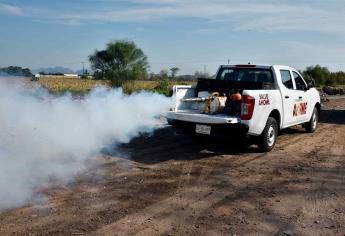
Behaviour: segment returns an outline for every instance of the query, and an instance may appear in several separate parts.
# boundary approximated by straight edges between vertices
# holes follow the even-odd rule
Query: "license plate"
[[[196,133],[210,135],[211,133],[211,126],[203,125],[198,125],[197,123],[195,131]]]

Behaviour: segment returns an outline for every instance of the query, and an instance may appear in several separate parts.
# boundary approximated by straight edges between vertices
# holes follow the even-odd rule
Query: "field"
[[[85,94],[97,86],[103,86],[110,87],[110,81],[104,80],[96,80],[84,79],[61,77],[44,77],[44,76],[39,79],[38,83],[48,90],[52,93],[57,94],[61,94],[69,92],[75,95]],[[126,81],[122,84],[122,88],[124,92],[129,94],[137,91],[144,90],[159,92],[159,93],[166,94],[168,93],[168,89],[175,84],[193,84],[193,82],[169,81],[156,81],[136,80],[131,81]]]
[[[57,94],[61,94],[66,92],[70,92],[73,94],[80,94],[85,93],[89,91],[99,85],[105,86],[109,86],[109,82],[107,81],[100,81],[85,79],[72,78],[62,77],[46,77],[42,76],[39,80],[38,83],[42,86],[47,89],[51,92]]]
[[[159,130],[153,135],[139,137],[126,145],[122,145],[120,154],[104,154],[95,159],[96,165],[80,175],[74,183],[67,185],[59,184],[54,187],[40,190],[48,195],[46,201],[7,211],[0,213],[0,235],[344,235],[345,209],[345,98],[335,98],[323,104],[319,129],[313,134],[308,134],[299,126],[281,132],[276,147],[272,152],[265,154],[259,153],[255,145],[245,148],[240,148],[236,140],[210,141],[197,141],[168,126]]]

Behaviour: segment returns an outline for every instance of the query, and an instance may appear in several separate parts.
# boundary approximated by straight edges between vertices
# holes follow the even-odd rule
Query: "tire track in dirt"
[[[326,209],[333,209],[332,202],[337,202],[336,208],[340,208],[340,198],[336,199],[332,196],[324,195],[332,190],[327,188],[327,180],[334,178],[338,180],[344,179],[344,172],[339,171],[345,164],[339,164],[340,159],[344,160],[345,154],[344,140],[345,128],[338,125],[322,124],[320,128],[317,132],[301,142],[283,144],[284,149],[278,151],[280,157],[289,155],[289,164],[292,161],[301,167],[300,171],[296,172],[293,177],[297,182],[292,181],[286,185],[287,189],[298,186],[303,189],[298,182],[307,175],[307,182],[316,182],[309,187],[314,189],[311,194],[308,193],[312,190],[305,190],[307,194],[300,196],[294,196],[295,199],[289,204],[293,207],[298,200],[305,204],[301,204],[302,210],[297,210],[293,218],[289,219],[289,224],[295,225],[299,225],[300,234],[312,234],[310,229],[304,230],[308,228],[305,222],[308,215],[310,222],[320,222],[320,218],[319,214]],[[333,234],[329,229],[336,228],[341,228],[339,220],[332,223],[326,220],[323,221],[329,226],[320,227],[314,226],[321,235],[326,235]],[[322,167],[333,171],[324,174],[319,172],[313,172]],[[286,224],[277,232],[277,235],[282,235],[284,231],[290,227]],[[342,180],[339,185],[343,184]],[[340,232],[335,230],[335,233]],[[334,226],[335,223],[339,225]]]
[[[166,199],[156,204],[163,205],[167,202],[173,201],[173,199],[176,199],[180,201],[177,205],[182,208],[189,208],[191,203],[185,200],[179,200],[185,198],[182,198],[183,193],[186,193],[185,188],[191,189],[190,182],[191,184],[190,175],[194,166],[193,162],[188,162],[183,165],[182,173],[179,182],[177,189],[173,194],[174,196],[170,199]],[[290,139],[286,139],[281,141],[280,148],[283,149],[282,153],[286,153],[292,150],[299,150],[301,141],[305,139],[306,134],[300,134]],[[277,153],[271,154],[250,154],[246,161],[238,161],[241,163],[233,163],[232,167],[239,167],[265,156],[265,162],[269,161],[270,157],[276,157]],[[310,144],[316,141],[322,141],[329,133],[323,131],[327,131],[332,125],[323,125],[313,137],[312,136],[313,141],[309,141]],[[207,168],[207,171],[202,171],[198,178],[194,183],[194,187],[199,190],[200,186],[200,183],[204,182],[213,170],[212,166],[211,168]],[[156,228],[156,232],[151,232],[152,226],[145,225],[144,227],[145,221],[136,227],[131,227],[133,232],[158,233]],[[176,222],[182,222],[186,220],[191,214],[186,212],[179,214],[179,217],[173,222],[169,222],[173,225],[176,225]],[[222,198],[220,198],[215,200],[213,197],[213,201],[208,201],[207,207],[198,207],[198,211],[194,212],[198,215],[206,209],[216,202]],[[179,223],[176,230],[180,232],[184,229]],[[150,210],[146,209],[145,208],[145,212],[153,211],[150,205]],[[195,224],[198,218],[194,218],[195,220],[190,223]],[[298,217],[294,217],[294,221],[298,221]],[[328,145],[329,143],[324,143],[324,145]],[[187,147],[187,145],[182,147],[183,148]],[[286,224],[285,226],[281,228],[286,228]],[[196,206],[195,202],[192,203]],[[317,140],[313,139],[317,138]],[[212,189],[208,189],[212,191]]]
[[[50,205],[41,206],[42,210],[37,211],[37,206],[12,210],[0,214],[0,235],[21,235],[25,234],[42,235],[69,235],[73,233],[90,235],[265,235],[280,235],[291,232],[297,235],[343,235],[344,227],[341,223],[345,221],[345,172],[345,149],[343,140],[345,139],[345,126],[341,124],[342,112],[327,112],[316,133],[308,134],[298,127],[285,131],[279,136],[276,149],[270,153],[264,154],[252,147],[247,150],[239,150],[228,144],[198,144],[191,139],[168,128],[162,130],[151,136],[140,138],[123,147],[123,157],[107,157],[100,161],[99,169],[105,173],[98,173],[97,168],[79,177],[80,181],[60,193],[58,189],[46,191],[51,193]],[[49,208],[55,201],[56,205]]]
[[[265,156],[265,159],[270,159],[270,157],[276,157],[277,154],[281,154],[280,152],[287,153],[292,150],[301,150],[299,146],[305,147],[305,144],[302,144],[301,140],[304,140],[306,135],[304,135],[301,137],[297,136],[292,139],[294,140],[288,139],[280,145],[280,146],[288,150],[278,151],[279,153],[265,154],[252,154],[248,160],[238,163],[232,167],[239,167],[244,165],[261,157]],[[319,142],[323,141],[326,137],[330,135],[330,130],[329,128],[333,125],[323,125],[318,131],[317,133],[313,135],[307,143],[307,146],[312,147],[308,145],[316,141]],[[219,200],[224,198],[225,196],[223,195],[218,198],[213,198],[207,201],[209,204],[205,207],[198,206],[198,211],[196,214],[198,215],[213,204],[214,204]],[[207,172],[203,173],[204,178],[200,178],[196,181],[197,183],[195,186],[200,188],[199,183],[205,180],[213,170],[212,168],[208,168]],[[187,186],[189,186],[190,180],[189,178],[183,180],[184,186],[181,187],[181,180],[179,186],[180,191],[175,192],[175,194],[183,194],[181,190]],[[182,173],[186,174],[190,174],[193,164],[186,164]],[[190,206],[187,201],[183,201],[180,205],[182,208],[191,206],[196,205],[194,201]],[[328,138],[329,142],[323,142],[323,146],[316,147],[319,149],[329,145],[333,142]],[[182,217],[182,221],[186,220],[190,214],[188,213],[183,215],[182,213],[183,217],[180,214],[179,220]],[[298,221],[299,217],[293,217],[289,220],[296,222]],[[280,228],[283,229],[287,228],[287,225],[291,225],[292,222],[288,223],[290,224],[286,224]],[[169,201],[169,199],[165,199],[164,202],[157,203],[160,205],[165,205],[165,201]],[[302,154],[306,152],[299,153],[299,151],[293,151],[297,154]],[[298,160],[302,156],[298,156],[294,158]],[[314,148],[310,148],[310,151],[315,151]],[[283,231],[279,229],[277,233],[281,232]],[[181,230],[181,226],[176,229]],[[195,224],[196,220],[191,223]],[[265,160],[266,162],[270,160]],[[211,190],[212,193],[212,189],[206,189]]]

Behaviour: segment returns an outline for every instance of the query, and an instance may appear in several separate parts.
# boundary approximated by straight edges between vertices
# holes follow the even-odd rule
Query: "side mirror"
[[[307,87],[308,85],[308,89],[316,87],[315,86],[315,81],[316,80],[312,79],[308,82]]]

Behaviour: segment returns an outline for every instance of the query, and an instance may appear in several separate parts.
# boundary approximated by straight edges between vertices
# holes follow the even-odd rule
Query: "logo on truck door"
[[[305,115],[307,111],[307,102],[302,102],[304,103],[296,103],[294,104],[293,113],[293,117],[296,117],[301,115]]]
[[[259,94],[259,104],[260,106],[264,105],[262,106],[266,105],[270,105],[270,100],[268,94]]]

